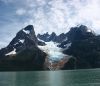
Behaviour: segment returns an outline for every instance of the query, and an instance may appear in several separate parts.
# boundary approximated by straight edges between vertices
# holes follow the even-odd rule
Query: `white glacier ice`
[[[50,41],[52,42],[44,42],[47,44],[44,46],[38,46],[39,48],[48,54],[48,58],[52,59],[53,60],[61,59],[65,56],[67,56],[61,52],[63,50],[61,48],[57,47],[57,43]]]

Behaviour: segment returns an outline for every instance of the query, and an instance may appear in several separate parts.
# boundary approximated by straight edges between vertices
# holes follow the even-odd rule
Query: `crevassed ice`
[[[11,55],[15,55],[16,53],[16,49],[14,47],[14,50],[4,55],[6,56]]]
[[[42,46],[38,46],[39,48],[48,54],[48,58],[53,59],[60,59],[64,57],[66,55],[61,52],[62,49],[58,47],[57,48],[57,43],[50,41],[52,42],[44,42],[48,45]]]
[[[27,33],[25,34],[30,34],[30,31],[28,30],[24,30],[23,28],[23,32]]]

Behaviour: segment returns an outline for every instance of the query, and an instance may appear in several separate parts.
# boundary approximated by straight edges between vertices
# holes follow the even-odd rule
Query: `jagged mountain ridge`
[[[96,36],[94,32],[90,29],[87,27],[83,25],[79,25],[81,26],[73,27],[71,28],[69,32],[67,32],[65,38],[63,40],[65,41],[60,42],[58,45],[59,48],[60,46],[63,50],[64,48],[63,52],[64,54],[71,55],[72,57],[72,59],[71,57],[67,63],[66,63],[62,69],[76,69],[91,68],[100,68],[100,36]],[[49,41],[53,41],[54,43],[53,39],[51,40]],[[66,37],[66,41],[65,39]],[[56,40],[55,43],[56,42],[57,42]]]
[[[59,46],[59,47],[64,48],[66,48],[66,44],[69,44],[75,41],[80,40],[88,39],[90,37],[94,37],[95,35],[95,34],[92,30],[87,27],[83,25],[79,25],[81,26],[73,27],[71,28],[69,32],[67,32],[66,37],[67,35],[67,40],[63,41]]]
[[[86,26],[82,25],[76,27],[72,27],[69,32],[65,33],[61,33],[60,35],[56,35],[56,33],[52,32],[54,33],[50,34],[46,33],[42,35],[38,34],[37,37],[36,37],[34,29],[32,25],[28,25],[28,26],[24,28],[17,33],[15,38],[10,42],[8,46],[0,50],[0,68],[9,69],[13,70],[20,69],[25,70],[29,69],[36,70],[43,70],[44,65],[47,54],[45,53],[40,49],[39,49],[38,45],[43,46],[45,46],[45,42],[49,42],[51,41],[59,44],[56,46],[62,48],[64,54],[71,55],[72,57],[72,58],[68,60],[68,61],[64,66],[62,69],[72,69],[89,68],[93,68],[100,67],[99,61],[100,55],[99,56],[100,47],[99,42],[100,44],[100,36],[96,36],[93,31],[87,28]],[[91,51],[92,53],[93,56],[91,56]],[[90,58],[88,57],[92,57],[92,59]],[[76,62],[76,66],[75,64]],[[93,64],[95,65],[92,65]]]
[[[55,42],[60,43],[67,39],[66,37],[67,37],[66,33],[61,33],[60,35],[56,35],[55,31],[54,33],[53,31],[50,35],[48,32],[42,35],[40,34],[37,35],[38,38],[46,42],[50,42],[51,41]]]
[[[46,44],[38,40],[35,34],[34,29],[32,25],[28,25],[28,26],[21,30],[16,34],[16,36],[9,44],[6,48],[6,52],[7,50],[6,54],[7,53],[14,50],[15,47],[16,51],[16,52],[20,52],[20,50],[24,50],[25,48],[29,48],[36,47],[37,44],[42,45]]]
[[[26,69],[29,68],[34,67],[31,69],[42,69],[43,67],[43,66],[45,59],[46,54],[37,47],[37,45],[45,45],[45,43],[38,40],[35,34],[34,28],[33,25],[28,25],[28,26],[24,28],[17,33],[15,38],[10,42],[8,46],[0,50],[0,67],[4,66],[8,68],[8,67],[12,69],[14,69],[13,67],[20,69],[21,65],[23,68],[21,69],[26,68]]]
[[[65,33],[61,33],[60,35],[56,35],[55,31],[54,33],[53,31],[50,35],[48,32],[44,34],[40,35],[42,34],[38,34],[37,37],[42,40],[46,42],[48,42],[52,41],[58,43],[59,43],[58,47],[65,48],[67,47],[65,45],[70,43],[76,40],[81,40],[86,39],[87,36],[87,39],[90,35],[90,37],[95,35],[93,31],[87,27],[83,25],[79,25],[81,26],[73,27],[71,28],[69,32]]]

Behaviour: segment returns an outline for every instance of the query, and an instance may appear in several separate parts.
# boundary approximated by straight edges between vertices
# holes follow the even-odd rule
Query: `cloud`
[[[55,32],[58,34],[69,31],[69,28],[75,26],[79,24],[83,24],[94,30],[96,32],[100,34],[100,0],[0,0],[1,1],[8,4],[5,6],[4,4],[3,8],[4,8],[3,10],[1,9],[0,14],[2,14],[2,17],[0,17],[0,23],[2,24],[3,21],[3,25],[1,25],[2,30],[5,31],[4,28],[8,29],[8,25],[10,25],[10,27],[8,31],[8,34],[11,30],[14,35],[20,29],[24,27],[29,24],[33,24],[36,32],[36,34],[41,33],[47,32],[47,31],[51,33],[52,32],[54,31]],[[6,22],[9,24],[4,27],[3,28],[4,23],[5,22]],[[10,21],[10,20],[14,22],[8,22],[7,21]],[[16,30],[15,28],[16,26]],[[9,7],[6,7],[7,6]]]
[[[17,16],[18,15],[24,15],[26,12],[26,10],[22,8],[18,9],[16,11]]]
[[[82,24],[86,25],[91,28],[97,32],[99,31],[100,34],[100,28],[99,30],[100,26],[98,25],[99,24],[100,20],[100,15],[99,17],[100,12],[99,7],[100,9],[100,5],[99,0],[87,0],[83,1],[86,3],[84,5],[81,1],[80,3],[80,0],[76,0],[78,1],[77,4],[78,2],[77,6],[75,5],[73,5],[74,4],[76,3],[74,1],[73,3],[71,4],[76,8],[75,9],[74,12],[75,10],[77,14],[73,15],[73,16],[71,19],[69,16],[69,21],[70,19],[71,23],[76,25],[77,24]],[[97,21],[98,23],[97,25]]]
[[[30,10],[30,12],[29,16],[31,16],[31,19],[30,17],[29,22],[30,20],[32,25],[33,23],[36,29],[36,32],[42,33],[41,32],[42,29],[42,32],[46,32],[47,31],[51,32],[54,31],[59,34],[62,32],[66,32],[70,29],[68,28],[75,26],[79,24],[83,24],[86,25],[91,28],[97,32],[98,32],[98,30],[100,34],[100,30],[99,30],[100,26],[98,25],[100,21],[100,15],[99,17],[100,12],[99,7],[100,9],[100,1],[98,0],[49,0],[51,1],[45,0],[34,0],[35,2],[35,6],[34,4],[33,6],[37,9],[34,12],[34,8]],[[33,5],[34,3],[32,3],[33,0],[30,0],[30,1]],[[26,23],[29,24],[30,24],[30,22]]]
[[[0,0],[2,2],[7,3],[5,4],[13,2],[13,0]]]

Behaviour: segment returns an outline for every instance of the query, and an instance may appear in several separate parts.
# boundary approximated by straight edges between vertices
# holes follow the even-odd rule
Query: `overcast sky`
[[[0,0],[0,47],[3,47],[7,45],[12,39],[20,29],[30,24],[34,25],[35,32],[37,33],[51,32],[53,31],[57,33],[58,34],[62,32],[66,32],[70,29],[68,28],[75,26],[79,24],[83,24],[94,30],[96,33],[100,33],[100,0]]]

